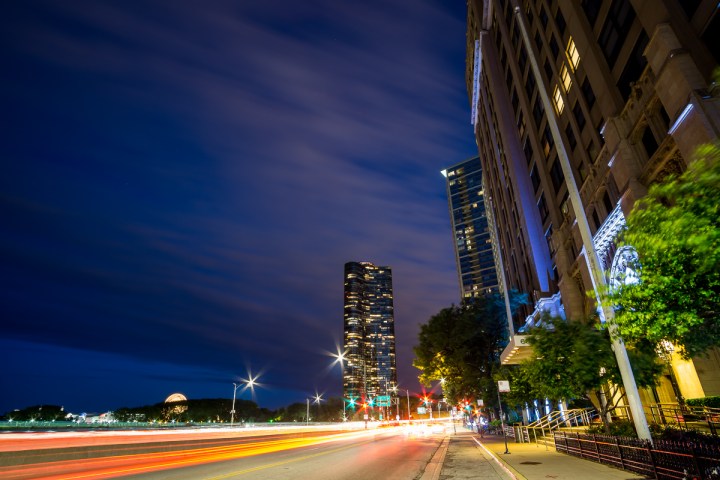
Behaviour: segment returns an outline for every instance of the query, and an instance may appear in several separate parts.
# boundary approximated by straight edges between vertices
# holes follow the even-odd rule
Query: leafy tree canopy
[[[646,338],[657,345],[667,341],[675,345],[685,358],[706,353],[709,349],[720,344],[720,146],[707,145],[700,148],[688,168],[682,175],[671,177],[665,182],[651,187],[647,196],[637,202],[628,218],[623,243],[636,248],[639,259],[640,282],[622,286],[609,294],[609,301],[618,307],[615,318],[621,336],[628,342]]]
[[[504,299],[499,294],[475,298],[472,303],[443,309],[421,326],[418,345],[413,348],[416,356],[413,365],[421,371],[419,378],[420,382],[427,386],[436,381],[442,381],[444,395],[453,402],[465,398],[490,398],[494,391],[492,373],[499,364],[499,356],[507,342],[507,323]],[[514,292],[511,296],[514,309],[526,301],[526,296]]]
[[[593,320],[568,322],[559,318],[548,318],[543,322],[551,328],[536,328],[530,332],[528,340],[533,349],[535,358],[504,372],[510,378],[511,392],[506,398],[510,403],[521,404],[536,399],[569,400],[585,397],[600,408],[601,417],[605,420],[606,414],[614,409],[622,398],[621,390],[622,380],[607,330],[598,328]],[[653,346],[647,342],[640,342],[627,348],[637,386],[641,388],[653,386],[662,372],[663,367],[654,351]]]

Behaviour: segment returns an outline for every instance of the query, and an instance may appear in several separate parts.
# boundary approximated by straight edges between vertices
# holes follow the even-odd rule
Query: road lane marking
[[[243,470],[236,471],[228,474],[206,478],[203,480],[221,480],[254,472],[304,460],[345,450],[364,444],[370,443],[370,441],[363,441],[358,444],[354,444],[343,447],[336,448],[331,450],[321,452],[292,459],[259,466]]]

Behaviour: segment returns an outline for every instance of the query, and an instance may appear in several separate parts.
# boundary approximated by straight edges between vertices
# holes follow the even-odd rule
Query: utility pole
[[[608,328],[612,341],[612,345],[620,371],[627,399],[632,415],[638,437],[652,442],[651,434],[649,429],[625,346],[617,331],[617,325],[614,320],[614,312],[612,307],[604,303],[601,298],[601,292],[606,289],[606,281],[600,265],[599,257],[595,249],[591,231],[587,219],[565,146],[561,136],[557,118],[542,77],[535,53],[526,29],[525,20],[520,7],[515,6],[516,20],[520,28],[524,45],[527,51],[530,64],[538,86],[538,93],[543,104],[551,133],[554,141],[568,191],[569,198],[574,211],[579,231],[581,235],[585,252],[585,257],[595,293],[596,299]]]

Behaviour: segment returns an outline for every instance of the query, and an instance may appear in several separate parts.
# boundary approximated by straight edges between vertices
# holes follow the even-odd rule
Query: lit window
[[[564,63],[561,68],[560,75],[561,81],[565,91],[568,92],[572,84],[572,80],[570,76],[570,72],[566,65]]]
[[[568,43],[566,51],[567,57],[571,64],[573,69],[577,69],[578,65],[579,65],[580,59],[579,53],[575,45],[574,41],[572,37],[570,37]]]
[[[553,98],[556,111],[559,116],[562,112],[564,108],[564,100],[563,100],[559,86],[556,85],[553,94]]]

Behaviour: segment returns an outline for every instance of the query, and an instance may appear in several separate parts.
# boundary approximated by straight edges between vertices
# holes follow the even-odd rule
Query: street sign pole
[[[498,381],[498,400],[500,412],[501,426],[503,433],[504,440],[505,446],[505,450],[504,454],[510,454],[508,449],[507,438],[505,429],[504,418],[501,401],[500,392],[509,392],[510,390],[509,385],[509,381],[504,381],[500,380],[502,381]]]

